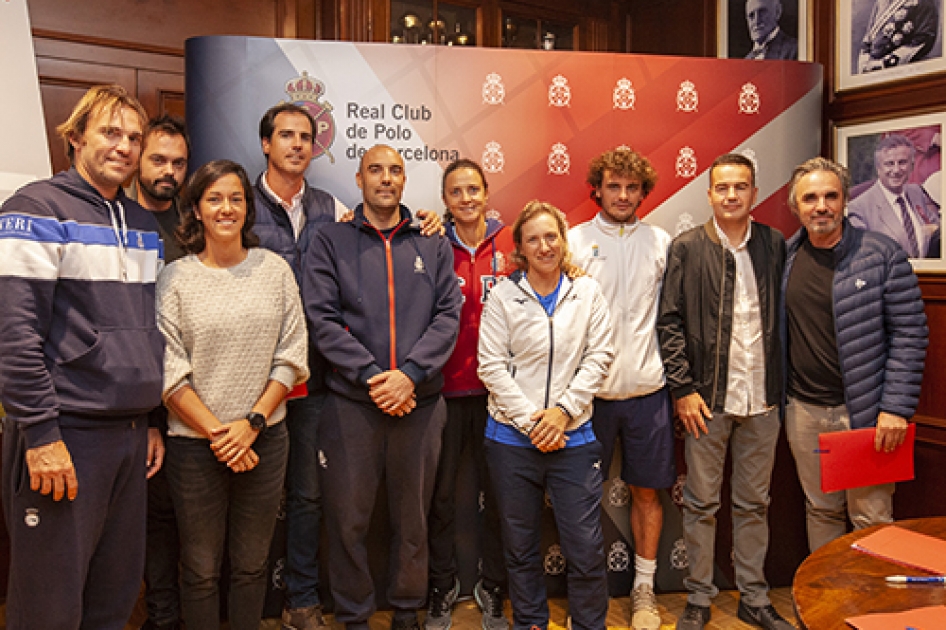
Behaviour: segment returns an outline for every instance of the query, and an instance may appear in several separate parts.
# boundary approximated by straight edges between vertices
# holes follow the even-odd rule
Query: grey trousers
[[[822,433],[850,430],[850,418],[845,406],[822,407],[805,403],[790,397],[786,412],[786,431],[802,487],[806,496],[806,518],[809,547],[812,552],[847,532],[847,518],[849,514],[855,530],[893,521],[892,498],[895,484],[884,484],[828,493],[821,492],[819,444],[818,436]]]
[[[700,606],[709,606],[719,589],[713,582],[716,523],[727,448],[731,448],[732,460],[731,486],[735,580],[743,602],[751,606],[769,605],[768,586],[763,572],[769,539],[767,515],[771,477],[780,425],[777,408],[764,413],[747,417],[717,414],[707,424],[709,434],[695,438],[688,434],[685,441],[687,472],[684,494],[683,525],[690,573],[684,582],[689,591],[688,602]]]

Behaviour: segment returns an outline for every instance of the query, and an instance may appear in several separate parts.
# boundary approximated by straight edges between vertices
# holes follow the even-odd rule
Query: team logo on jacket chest
[[[426,269],[422,258],[420,255],[416,255],[414,263],[414,273],[425,273]]]
[[[315,132],[313,140],[313,160],[325,154],[333,164],[334,158],[330,150],[335,138],[335,122],[332,114],[333,106],[328,102],[319,99],[325,94],[325,87],[322,82],[309,76],[307,71],[303,71],[302,75],[286,82],[285,91],[291,102],[304,108],[311,114],[315,122]]]

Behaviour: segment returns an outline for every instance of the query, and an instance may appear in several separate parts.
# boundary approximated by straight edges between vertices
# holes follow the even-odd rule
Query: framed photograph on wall
[[[878,84],[882,82],[933,73],[946,70],[946,60],[943,49],[943,37],[946,20],[944,13],[944,0],[838,0],[837,66],[837,90],[843,90]]]
[[[718,58],[755,59],[809,60],[808,33],[809,0],[718,0]]]
[[[847,215],[852,224],[886,234],[898,242],[907,251],[915,270],[946,272],[946,253],[941,242],[941,213],[946,185],[943,180],[943,132],[946,127],[946,112],[899,118],[876,122],[841,126],[836,129],[835,152],[837,160],[848,167],[852,178],[851,196],[847,208]]]

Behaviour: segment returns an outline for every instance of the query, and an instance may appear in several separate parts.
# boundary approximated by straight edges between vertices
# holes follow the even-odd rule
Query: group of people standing
[[[516,630],[549,627],[539,538],[545,495],[552,504],[566,560],[571,627],[603,630],[608,596],[601,518],[601,488],[619,436],[635,552],[631,624],[638,630],[661,627],[653,585],[663,513],[657,492],[675,482],[673,416],[687,428],[684,537],[689,559],[688,604],[677,628],[699,630],[710,618],[715,527],[727,449],[732,453],[734,551],[740,620],[771,630],[791,627],[770,604],[763,568],[767,548],[769,487],[782,410],[806,499],[811,550],[844,533],[848,512],[856,528],[892,520],[892,485],[823,495],[818,484],[817,437],[820,432],[877,426],[877,449],[897,449],[917,404],[927,338],[922,299],[907,257],[893,240],[852,226],[843,216],[850,184],[845,167],[818,157],[795,169],[788,199],[803,228],[786,244],[781,234],[749,217],[757,196],[754,163],[740,155],[723,155],[710,168],[711,221],[674,238],[636,216],[658,178],[648,159],[626,148],[603,152],[588,168],[589,193],[600,209],[592,220],[569,230],[562,212],[547,202],[530,201],[510,228],[489,217],[488,181],[479,165],[463,158],[446,167],[441,190],[447,213],[413,212],[400,203],[407,174],[398,152],[380,144],[363,155],[356,178],[363,200],[353,211],[304,180],[313,152],[314,124],[306,109],[284,103],[265,112],[259,132],[268,167],[252,185],[240,164],[220,159],[199,167],[184,185],[189,149],[185,130],[171,119],[147,121],[142,107],[118,86],[91,89],[60,130],[74,168],[23,188],[0,208],[0,288],[8,305],[0,315],[0,398],[5,408],[2,492],[12,551],[6,622],[10,628],[123,628],[145,574],[150,628],[218,629],[221,564],[229,558],[228,619],[234,630],[258,629],[265,594],[267,558],[284,484],[287,498],[286,630],[326,628],[318,588],[320,522],[328,529],[327,567],[336,621],[363,630],[376,607],[366,537],[380,487],[387,489],[390,539],[386,599],[394,609],[392,630],[424,627],[447,630],[460,589],[455,548],[456,483],[461,453],[472,448],[483,494],[481,575],[473,590],[485,630],[506,630],[503,600],[508,593]],[[133,201],[120,187],[137,170]]]

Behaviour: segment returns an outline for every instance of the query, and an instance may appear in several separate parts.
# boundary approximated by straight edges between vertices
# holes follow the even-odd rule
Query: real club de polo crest
[[[697,161],[694,150],[691,147],[685,146],[680,149],[675,162],[675,171],[677,177],[690,178],[695,177],[697,170]]]
[[[613,109],[628,110],[634,109],[636,101],[636,93],[632,86],[632,82],[626,78],[622,78],[618,80],[613,92]]]
[[[552,79],[552,83],[549,88],[549,105],[557,107],[570,107],[571,91],[567,79],[562,75],[558,75]]]
[[[495,73],[491,73],[487,75],[482,87],[482,96],[484,104],[493,105],[498,105],[504,103],[505,90],[501,75]]]
[[[691,81],[686,80],[681,83],[676,97],[677,111],[689,113],[693,113],[697,111],[699,100],[699,96],[695,86]]]
[[[502,152],[500,143],[492,141],[487,143],[481,157],[481,163],[484,170],[488,173],[502,173],[505,162],[504,156]]]
[[[745,114],[758,114],[761,104],[761,99],[756,86],[750,82],[742,86],[738,102],[739,108],[739,112]]]
[[[286,83],[285,90],[291,102],[307,109],[315,121],[315,130],[313,146],[313,159],[325,154],[333,164],[334,158],[330,150],[335,138],[335,122],[332,115],[333,107],[329,102],[320,100],[325,91],[325,87],[322,82],[309,76],[307,71],[303,71],[301,76],[295,78]]]
[[[562,143],[556,143],[552,147],[547,160],[549,173],[556,175],[564,175],[569,173],[570,165],[570,157],[568,154],[566,145]]]

